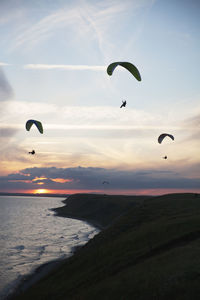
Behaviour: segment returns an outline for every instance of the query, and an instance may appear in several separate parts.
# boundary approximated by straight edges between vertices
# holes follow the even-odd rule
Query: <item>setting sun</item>
[[[49,192],[49,190],[47,189],[38,189],[33,192],[36,194],[50,193]]]

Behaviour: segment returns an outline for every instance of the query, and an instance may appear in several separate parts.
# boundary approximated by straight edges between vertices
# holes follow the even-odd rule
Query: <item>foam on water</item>
[[[1,243],[0,250],[0,298],[5,299],[11,293],[22,277],[34,271],[39,266],[47,262],[68,257],[71,255],[74,248],[84,244],[96,234],[100,231],[99,230],[81,221],[73,219],[59,217],[54,215],[52,208],[63,206],[62,199],[58,198],[53,198],[41,197],[37,198],[31,197],[16,197],[0,196],[0,239]]]

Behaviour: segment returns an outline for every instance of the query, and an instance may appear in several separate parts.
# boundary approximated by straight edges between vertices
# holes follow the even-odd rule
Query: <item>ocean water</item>
[[[62,198],[38,197],[26,197],[0,196],[0,299],[5,299],[19,283],[23,276],[32,273],[39,266],[47,262],[68,257],[71,255],[74,247],[85,244],[92,237],[99,232],[99,230],[82,221],[55,216],[51,209],[63,206]]]

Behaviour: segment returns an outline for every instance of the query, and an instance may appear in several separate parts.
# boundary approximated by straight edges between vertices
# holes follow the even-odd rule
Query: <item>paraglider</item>
[[[26,130],[29,131],[33,124],[35,124],[40,133],[43,134],[43,127],[41,122],[36,120],[28,120],[26,123]]]
[[[109,184],[109,182],[107,181],[103,181],[102,184]]]
[[[121,66],[128,70],[138,81],[141,81],[141,76],[138,69],[131,63],[127,62],[113,62],[115,63],[111,63],[107,68],[107,73],[110,77],[113,73],[113,72],[117,66]]]
[[[166,136],[170,137],[173,141],[174,140],[174,136],[170,134],[164,133],[162,134],[158,137],[158,143],[161,144],[163,140]]]
[[[126,106],[126,100],[124,101],[122,101],[122,103],[120,107],[121,108]]]
[[[35,150],[30,151],[32,152],[27,152],[30,154],[34,155],[35,154]]]

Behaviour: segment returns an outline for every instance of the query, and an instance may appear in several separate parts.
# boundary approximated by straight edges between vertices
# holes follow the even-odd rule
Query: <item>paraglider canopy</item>
[[[35,124],[40,133],[43,134],[43,127],[41,122],[36,120],[31,120],[33,119],[29,120],[26,122],[26,130],[29,131],[33,124]]]
[[[128,70],[138,81],[141,81],[141,77],[139,71],[132,63],[126,62],[113,62],[115,63],[111,63],[107,68],[107,74],[111,76],[113,73],[113,72],[117,66],[121,66]]]
[[[161,144],[163,140],[166,136],[170,137],[173,141],[174,140],[174,136],[170,134],[164,133],[162,134],[158,137],[158,143]]]

